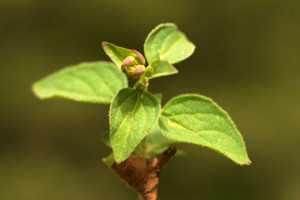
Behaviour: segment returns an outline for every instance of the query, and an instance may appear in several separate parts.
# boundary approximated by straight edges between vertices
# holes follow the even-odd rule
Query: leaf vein
[[[129,137],[129,133],[131,129],[132,125],[134,121],[134,113],[136,109],[138,104],[139,104],[140,94],[139,92],[138,95],[136,103],[131,113],[131,121],[130,125],[126,131],[126,135],[125,133],[126,137],[125,135],[127,141],[125,145],[125,149],[127,149],[126,146],[127,148],[129,141],[128,143]]]
[[[171,117],[183,115],[211,115],[216,116],[222,118],[226,120],[227,120],[229,119],[223,116],[218,114],[206,113],[183,113],[169,114],[164,113],[162,114],[168,117]]]
[[[104,78],[98,73],[94,71],[89,69],[88,71],[92,72],[93,73],[102,80],[104,84],[108,89],[108,90],[111,94],[112,97],[114,97],[115,93],[112,91],[114,91]]]
[[[200,135],[198,134],[200,134],[207,131],[214,131],[225,135],[231,138],[236,142],[239,143],[233,136],[225,132],[220,131],[218,130],[210,129],[206,129],[198,131],[194,132],[196,131],[193,131],[186,127],[181,124],[180,124],[172,119],[168,118],[168,120],[172,122],[172,124],[175,124],[188,131],[189,132],[190,132],[199,136],[207,141],[207,140]],[[198,119],[197,121],[199,121]]]
[[[83,83],[89,87],[96,96],[97,96],[97,90],[90,84],[88,82],[85,78],[81,77],[76,74],[75,74],[72,72],[70,72],[69,75]]]

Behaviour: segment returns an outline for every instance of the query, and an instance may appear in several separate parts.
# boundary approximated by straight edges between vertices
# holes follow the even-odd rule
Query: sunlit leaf
[[[162,100],[162,94],[160,93],[158,93],[154,95],[159,101],[160,103]]]
[[[162,110],[159,124],[164,135],[174,140],[196,144],[208,147],[221,153],[235,162],[242,165],[251,163],[248,157],[242,137],[227,113],[209,98],[198,95],[182,95],[174,98],[169,101]]]
[[[127,158],[134,150],[137,145],[149,132],[153,127],[157,121],[159,116],[160,110],[160,104],[158,99],[152,94],[148,92],[140,92],[134,89],[127,88],[120,91],[114,100],[111,106],[109,115],[110,121],[110,138],[113,151],[116,162],[121,162]]]
[[[59,71],[49,75],[43,79],[33,84],[33,90],[36,95],[37,96],[42,99],[55,98],[65,98],[77,101],[99,103],[110,103],[121,88],[127,87],[127,80],[125,75],[117,69],[113,63],[107,62],[86,62],[73,66],[65,68]]]
[[[150,67],[152,67],[153,71],[153,72],[152,76],[148,77],[150,79],[159,77],[163,76],[172,75],[178,73],[178,70],[168,62],[164,60],[156,60],[151,63]]]
[[[122,63],[130,54],[131,51],[132,50],[121,47],[120,47],[111,43],[106,42],[102,42],[102,46],[105,52],[116,65],[120,70],[121,68]]]
[[[147,37],[144,46],[144,50],[146,58],[150,65],[154,60],[159,59],[168,61],[171,64],[177,63],[191,56],[195,49],[194,44],[189,41],[185,35],[185,34],[178,30],[176,25],[171,23],[161,24],[154,28]]]

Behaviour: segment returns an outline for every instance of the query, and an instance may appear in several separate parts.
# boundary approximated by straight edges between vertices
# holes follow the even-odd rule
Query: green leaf
[[[150,65],[154,60],[158,59],[165,60],[172,64],[177,63],[187,58],[193,54],[195,47],[193,43],[191,43],[183,33],[177,29],[176,25],[171,23],[161,24],[154,28],[147,37],[144,46],[144,50],[146,58]]]
[[[111,43],[106,42],[102,42],[102,46],[105,52],[116,65],[120,70],[123,62],[130,54],[131,51],[132,50],[121,47],[120,47]]]
[[[134,150],[137,145],[150,131],[153,127],[157,121],[159,116],[160,110],[160,105],[159,101],[153,94],[146,92],[139,92],[134,89],[128,88],[121,90],[115,98],[111,106],[109,115],[110,121],[110,138],[113,151],[116,162],[121,162],[125,160]]]
[[[147,146],[146,153],[146,157],[150,158],[159,154],[163,152],[169,148],[171,146],[177,143],[178,143],[178,141],[172,140],[166,137],[162,134],[159,125],[158,127],[158,123],[156,123],[156,124],[147,136],[146,141],[146,148]],[[182,150],[177,148],[177,152],[176,152],[175,156],[181,156],[186,155],[186,152]]]
[[[152,62],[150,66],[153,68],[153,73],[151,77],[147,77],[150,79],[155,78],[162,76],[172,75],[178,73],[178,70],[168,62],[164,60],[156,60]]]
[[[117,69],[113,63],[107,62],[86,62],[77,65],[65,68],[48,76],[41,80],[33,84],[33,90],[37,97],[42,99],[55,98],[65,98],[77,101],[85,102],[100,103],[110,103],[120,89],[127,87],[127,80],[125,75]]]
[[[176,97],[169,101],[162,110],[159,124],[164,135],[174,140],[179,140],[177,141],[192,143],[208,147],[217,151],[223,154],[235,162],[242,165],[251,163],[248,157],[242,137],[227,113],[209,98],[203,96],[190,94],[192,95],[184,95]]]
[[[110,168],[112,166],[115,161],[114,160],[113,154],[112,153],[107,156],[103,158],[102,159],[103,162]]]
[[[107,146],[111,148],[111,145],[109,137],[109,132],[105,132],[101,134],[101,139],[103,143]]]
[[[154,95],[159,101],[161,104],[162,98],[162,94],[160,93],[158,93]]]
[[[178,141],[175,141],[170,139],[166,137],[162,134],[159,126],[157,122],[156,124],[147,136],[146,143],[147,141],[147,145],[149,145],[149,148],[152,148],[152,146],[169,146],[173,144],[178,143]]]
[[[167,150],[170,146],[159,146],[155,148],[148,152],[149,156],[147,156],[147,158],[151,158]],[[186,151],[184,151],[180,149],[177,148],[177,151],[175,155],[177,157],[179,157],[187,155]]]

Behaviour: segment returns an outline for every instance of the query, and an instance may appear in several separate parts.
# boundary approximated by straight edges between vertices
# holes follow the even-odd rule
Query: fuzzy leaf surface
[[[209,98],[198,95],[191,94],[189,95],[182,95],[174,98],[169,101],[162,110],[159,124],[163,134],[171,139],[183,142],[191,143],[203,146],[208,147],[221,153],[235,162],[241,165],[250,164],[251,162],[248,157],[243,139],[241,135],[227,113]]]
[[[110,123],[110,139],[115,159],[117,163],[124,161],[134,150],[137,145],[150,131],[153,127],[157,121],[159,116],[160,110],[160,104],[158,99],[152,94],[148,92],[139,92],[134,89],[126,88],[121,90],[115,98],[111,106],[109,115]]]
[[[178,30],[177,25],[170,23],[161,24],[154,28],[147,37],[144,46],[144,50],[146,58],[150,65],[154,60],[159,59],[168,61],[171,64],[177,63],[187,58],[192,55],[195,49],[195,45],[188,40],[184,33]]]
[[[159,101],[161,104],[162,98],[162,94],[160,93],[158,93],[154,95]]]
[[[131,51],[132,50],[121,47],[120,47],[111,43],[106,42],[102,42],[102,46],[105,52],[116,65],[120,70],[123,62],[130,54]]]
[[[153,61],[150,66],[153,68],[153,73],[151,77],[149,77],[149,79],[156,78],[158,77],[172,75],[178,73],[178,70],[168,62],[164,60],[158,60],[160,59]]]
[[[33,84],[33,90],[37,97],[42,99],[55,98],[64,98],[82,102],[103,103],[110,103],[121,88],[127,87],[127,79],[125,75],[117,69],[113,63],[109,62],[86,62],[77,65],[65,68],[59,71],[49,75],[43,79]]]

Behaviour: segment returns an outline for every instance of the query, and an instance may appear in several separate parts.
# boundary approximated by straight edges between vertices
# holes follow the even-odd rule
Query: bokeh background
[[[231,0],[225,1],[209,0],[63,0],[39,1],[35,0],[0,0],[0,122],[1,126],[0,143],[0,200],[99,200],[129,200],[136,199],[135,191],[128,189],[118,176],[101,162],[101,158],[109,154],[110,150],[101,143],[100,134],[108,129],[108,105],[81,103],[64,100],[52,100],[42,101],[34,97],[31,91],[31,84],[42,77],[63,67],[85,61],[108,60],[100,45],[101,41],[108,41],[126,47],[143,51],[142,45],[149,31],[161,22],[175,22],[197,47],[193,57],[175,66],[181,71],[178,75],[152,80],[149,90],[155,93],[163,93],[163,104],[173,97],[182,93],[198,93],[211,97],[229,112],[245,139],[248,152],[253,164],[241,167],[211,150],[191,145],[179,145],[188,152],[187,156],[175,158],[164,168],[159,187],[159,197],[163,200],[173,199],[190,200],[295,200],[300,199],[300,59],[300,1],[294,0]]]

